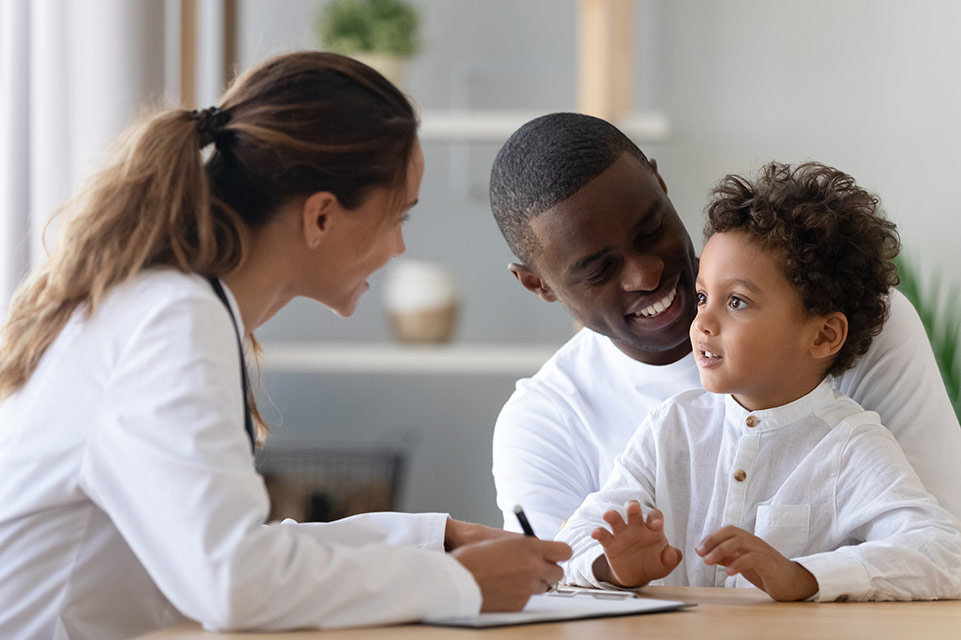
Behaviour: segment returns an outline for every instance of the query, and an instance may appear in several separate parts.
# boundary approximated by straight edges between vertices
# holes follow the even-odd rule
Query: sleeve
[[[521,504],[535,533],[542,538],[553,538],[562,524],[581,503],[584,496],[597,489],[588,472],[590,466],[583,458],[583,448],[575,443],[568,421],[572,416],[558,407],[554,398],[533,379],[518,381],[516,389],[500,413],[495,425],[492,447],[492,467],[498,506],[503,513],[505,529],[517,532],[521,530],[514,514],[514,507]]]
[[[448,555],[427,549],[388,546],[385,542],[405,540],[426,547],[436,545],[437,516],[392,516],[384,514],[324,526],[264,525],[269,503],[262,478],[256,473],[243,423],[238,350],[234,331],[221,304],[212,297],[166,303],[148,312],[121,353],[104,393],[84,455],[81,473],[83,490],[109,517],[162,593],[185,615],[212,629],[277,629],[385,624],[436,616],[476,614],[480,607],[480,592],[470,573]],[[407,536],[390,533],[407,527]]]
[[[283,521],[282,525],[298,527],[302,533],[314,536],[327,542],[356,546],[367,544],[382,544],[413,547],[438,551],[443,551],[448,515],[443,513],[414,514],[387,512],[376,512],[356,515],[329,523],[299,523],[290,519]]]
[[[619,511],[622,518],[626,517],[625,504],[631,500],[638,500],[644,512],[654,508],[655,480],[657,466],[653,424],[659,411],[653,411],[631,438],[623,454],[616,458],[611,475],[600,490],[587,496],[555,538],[571,546],[573,553],[565,565],[565,582],[573,585],[607,588],[611,586],[597,580],[593,571],[593,563],[603,552],[599,543],[589,536],[598,527],[610,528],[602,517],[607,510]]]
[[[915,309],[899,291],[892,290],[890,317],[868,351],[850,372],[841,377],[839,390],[856,400],[861,406],[880,415],[882,423],[892,432],[927,489],[955,517],[961,519],[961,427],[949,400],[926,333]]]
[[[814,574],[819,586],[818,601],[942,599],[961,597],[961,532],[956,519],[939,505],[925,489],[891,434],[876,425],[853,427],[837,459],[838,471],[834,493],[838,539],[854,542],[834,551],[793,559]]]

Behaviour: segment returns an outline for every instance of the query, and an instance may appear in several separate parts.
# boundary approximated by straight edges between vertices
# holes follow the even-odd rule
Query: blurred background
[[[441,265],[452,283],[457,312],[449,342],[413,345],[396,340],[384,304],[390,270],[375,276],[354,317],[345,321],[310,301],[297,300],[258,331],[263,344],[261,408],[274,427],[262,463],[273,471],[299,465],[283,458],[293,450],[334,452],[322,466],[340,464],[354,485],[387,464],[390,499],[398,510],[448,511],[457,517],[499,526],[490,471],[490,441],[495,417],[519,378],[531,374],[574,330],[563,308],[543,302],[521,288],[505,268],[512,258],[491,217],[487,201],[488,172],[495,154],[514,127],[545,112],[579,110],[616,121],[658,164],[676,208],[700,248],[701,215],[711,186],[726,173],[751,172],[770,159],[793,163],[811,159],[840,167],[880,197],[887,214],[899,224],[908,261],[937,321],[956,328],[947,300],[957,299],[961,130],[961,5],[953,0],[809,0],[802,2],[748,0],[409,0],[418,30],[396,45],[407,66],[397,81],[421,110],[426,172],[418,204],[406,229],[407,256]],[[349,47],[360,16],[321,0],[0,0],[0,295],[5,300],[28,268],[44,256],[39,236],[43,223],[101,157],[108,142],[145,109],[163,104],[190,108],[212,106],[235,73],[278,53],[299,49]],[[348,16],[343,32],[330,27],[339,10]],[[316,517],[329,507],[316,493],[312,498]],[[357,452],[377,452],[376,465]]]

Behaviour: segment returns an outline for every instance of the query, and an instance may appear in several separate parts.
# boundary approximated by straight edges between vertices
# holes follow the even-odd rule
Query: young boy
[[[574,547],[565,580],[576,584],[635,588],[657,579],[666,584],[700,586],[756,586],[777,600],[920,599],[961,597],[961,532],[957,521],[928,494],[890,432],[881,425],[877,416],[831,388],[829,377],[841,374],[866,350],[887,316],[888,290],[897,280],[892,260],[900,247],[894,225],[877,215],[877,199],[855,185],[850,175],[813,162],[793,168],[772,162],[755,182],[728,175],[715,190],[705,230],[707,238],[696,279],[697,315],[690,331],[703,389],[681,393],[654,409],[637,431],[602,489],[586,498],[557,537]]]

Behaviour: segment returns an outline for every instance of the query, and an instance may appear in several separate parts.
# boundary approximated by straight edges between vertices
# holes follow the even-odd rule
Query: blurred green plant
[[[324,47],[328,50],[347,55],[360,53],[389,55],[405,58],[416,54],[420,49],[420,15],[416,7],[403,0],[332,0],[321,9],[317,24],[317,34]]]
[[[959,333],[961,333],[961,292],[957,284],[949,287],[945,286],[938,272],[932,275],[927,286],[922,283],[918,268],[899,254],[895,261],[900,279],[899,289],[917,310],[926,331],[952,406],[961,421],[961,354],[959,350]]]

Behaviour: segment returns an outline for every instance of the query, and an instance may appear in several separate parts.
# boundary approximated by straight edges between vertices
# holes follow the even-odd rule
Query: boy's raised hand
[[[737,527],[725,526],[704,538],[695,549],[707,565],[724,565],[727,575],[740,574],[751,583],[768,593],[774,600],[783,601],[803,600],[817,593],[819,586],[814,576],[801,565],[786,558],[763,540]]]
[[[628,503],[626,509],[627,521],[616,511],[612,510],[605,513],[602,518],[612,527],[610,532],[601,527],[594,530],[590,536],[601,544],[604,552],[594,564],[595,578],[623,587],[640,587],[652,580],[666,576],[681,562],[682,554],[680,550],[670,546],[663,532],[663,516],[659,510],[651,510],[645,522],[640,504],[635,500]]]

